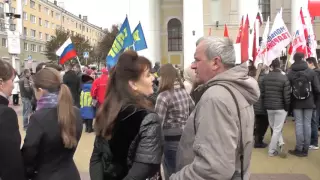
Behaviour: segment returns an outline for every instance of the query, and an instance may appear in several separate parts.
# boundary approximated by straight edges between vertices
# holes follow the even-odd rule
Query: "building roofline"
[[[57,10],[59,10],[60,14],[62,12],[61,16],[63,14],[65,14],[71,16],[72,18],[77,20],[78,21],[82,22],[87,25],[91,26],[91,27],[96,29],[97,30],[101,30],[99,31],[103,32],[103,28],[93,24],[80,18],[76,15],[57,5],[56,5],[48,0],[38,0],[43,3],[44,3]]]

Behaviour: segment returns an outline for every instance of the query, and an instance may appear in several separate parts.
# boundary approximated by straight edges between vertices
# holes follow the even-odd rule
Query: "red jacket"
[[[98,100],[99,104],[102,104],[104,101],[107,88],[108,82],[108,75],[106,74],[102,74],[101,77],[97,78],[93,83],[91,91],[91,94],[92,98]]]

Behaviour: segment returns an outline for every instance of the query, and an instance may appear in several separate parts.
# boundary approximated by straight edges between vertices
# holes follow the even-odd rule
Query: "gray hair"
[[[206,46],[205,49],[206,47],[205,53],[208,59],[208,60],[212,60],[214,58],[218,56],[220,57],[223,64],[227,67],[234,67],[235,65],[236,59],[235,50],[233,45],[233,41],[229,38],[223,37],[215,37],[211,36],[209,37],[205,37],[199,42],[204,42]]]
[[[205,38],[206,37],[203,37],[199,38],[196,42],[196,46],[198,46]]]

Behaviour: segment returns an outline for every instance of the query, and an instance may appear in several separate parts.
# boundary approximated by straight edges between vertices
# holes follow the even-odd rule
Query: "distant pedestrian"
[[[19,86],[21,97],[22,102],[23,106],[23,126],[24,130],[26,130],[28,126],[29,122],[29,116],[31,115],[32,111],[32,102],[33,92],[31,84],[31,78],[30,80],[31,74],[31,73],[29,69],[25,69],[23,73],[23,77],[21,78],[19,82]]]

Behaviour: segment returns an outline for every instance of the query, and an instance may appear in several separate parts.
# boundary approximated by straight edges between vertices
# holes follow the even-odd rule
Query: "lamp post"
[[[12,61],[12,65],[16,70],[16,62],[15,58],[19,53],[20,55],[20,37],[19,30],[17,33],[16,28],[16,24],[14,24],[14,19],[19,19],[21,18],[21,14],[15,14],[12,10],[11,4],[11,0],[5,0],[5,10],[4,8],[5,16],[5,22],[0,26],[6,30],[7,36],[8,48],[8,52],[11,56]],[[21,0],[17,0],[17,7],[19,2],[21,3]]]

